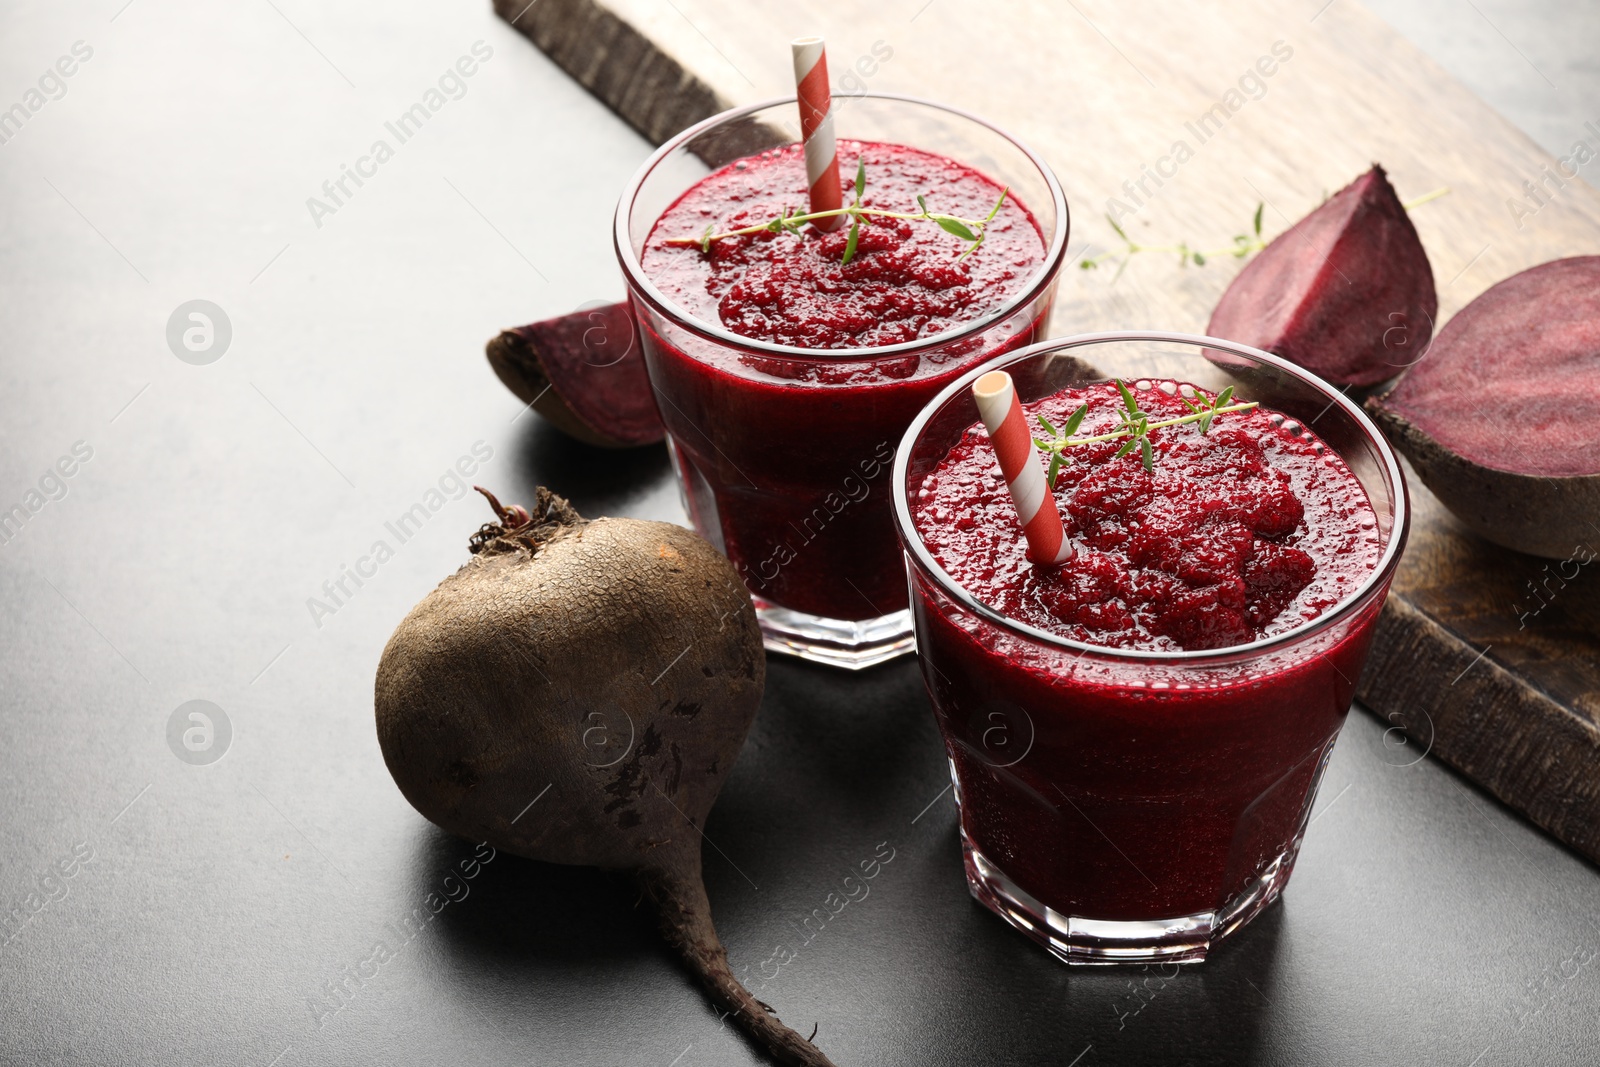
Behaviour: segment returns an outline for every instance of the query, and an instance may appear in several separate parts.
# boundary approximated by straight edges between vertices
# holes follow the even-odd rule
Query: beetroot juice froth
[[[1368,578],[1382,552],[1375,514],[1360,484],[1339,457],[1297,424],[1260,407],[1218,416],[1207,434],[1190,423],[1151,431],[1155,467],[1148,471],[1136,452],[1116,458],[1121,439],[1069,449],[1054,489],[1068,535],[1079,543],[1075,558],[1057,569],[1030,565],[1014,505],[996,471],[993,449],[981,424],[969,429],[940,467],[925,479],[914,507],[915,521],[928,549],[955,581],[1009,617],[1084,643],[1119,648],[1170,651],[1217,649],[1285,633],[1341,601]],[[1114,383],[1061,392],[1025,408],[1031,425],[1039,415],[1060,426],[1084,402],[1090,411],[1074,437],[1088,438],[1115,430],[1121,402]],[[1133,383],[1140,406],[1156,422],[1189,414],[1194,387],[1171,381]]]
[[[928,221],[871,218],[862,226],[851,263],[842,263],[848,239],[847,227],[803,238],[769,233],[715,241],[707,252],[666,243],[671,238],[700,235],[709,224],[719,233],[765,222],[782,214],[808,211],[803,151],[795,144],[735,162],[696,184],[657,221],[641,258],[645,272],[667,297],[695,316],[752,339],[813,350],[877,347],[929,338],[987,313],[1012,296],[1042,261],[1046,245],[1027,208],[1014,201],[989,225],[981,251],[962,258],[964,242]],[[859,159],[868,179],[862,206],[915,213],[919,194],[936,213],[983,219],[1001,195],[1002,187],[977,171],[951,159],[906,146],[841,140],[837,145],[842,169],[853,176]]]

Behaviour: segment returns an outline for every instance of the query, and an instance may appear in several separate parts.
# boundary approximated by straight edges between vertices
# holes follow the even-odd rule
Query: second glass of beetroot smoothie
[[[1193,962],[1271,903],[1289,880],[1320,779],[1350,705],[1408,529],[1407,495],[1398,459],[1364,414],[1331,386],[1273,355],[1207,337],[1132,333],[1053,340],[993,361],[953,381],[913,422],[899,448],[894,475],[895,512],[909,573],[918,655],[949,758],[969,887],[979,901],[1068,963]],[[1077,446],[1053,489],[1078,555],[1057,569],[1033,566],[970,391],[982,372],[1007,370],[1035,434],[1041,414],[1058,427],[1082,404],[1088,408],[1076,440],[1117,432],[1120,379],[1153,423],[1187,414],[1231,385],[1234,398],[1260,407],[1218,416],[1204,435],[1193,422],[1152,431],[1152,468],[1134,451],[1118,458],[1119,438]]]
[[[639,323],[643,350],[687,510],[697,531],[728,554],[754,597],[768,648],[847,668],[865,667],[911,650],[911,629],[889,485],[895,450],[905,428],[931,397],[965,369],[1041,338],[1068,239],[1067,206],[1059,184],[1043,161],[1009,134],[966,112],[910,97],[866,94],[833,98],[841,177],[849,204],[859,159],[866,165],[865,206],[916,213],[920,194],[932,212],[982,219],[1005,189],[1005,201],[977,250],[962,258],[967,242],[926,220],[874,220],[862,228],[852,262],[843,263],[846,230],[729,238],[702,249],[669,241],[751,225],[783,213],[807,211],[804,163],[792,97],[731,110],[683,132],[658,149],[623,193],[615,220],[616,247]]]

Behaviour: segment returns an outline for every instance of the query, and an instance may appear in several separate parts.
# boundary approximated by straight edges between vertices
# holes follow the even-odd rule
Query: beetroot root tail
[[[783,1023],[770,1007],[755,998],[732,974],[725,951],[712,922],[709,903],[701,877],[699,847],[685,851],[681,869],[667,867],[644,870],[637,875],[642,888],[656,904],[663,938],[673,947],[716,1004],[735,1022],[753,1043],[784,1067],[835,1067],[832,1061],[809,1041]]]

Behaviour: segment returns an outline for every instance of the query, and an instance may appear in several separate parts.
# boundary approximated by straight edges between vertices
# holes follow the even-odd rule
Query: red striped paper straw
[[[838,210],[843,206],[824,41],[820,36],[796,38],[791,43],[806,164],[810,212]],[[832,231],[844,223],[843,215],[814,220],[813,225],[824,231]]]
[[[1071,559],[1075,552],[1075,545],[1066,535],[1059,510],[1034,452],[1034,445],[1011,376],[1003,371],[992,371],[980,377],[972,386],[972,393],[990,438],[1029,545],[1028,556],[1036,564],[1059,564]]]

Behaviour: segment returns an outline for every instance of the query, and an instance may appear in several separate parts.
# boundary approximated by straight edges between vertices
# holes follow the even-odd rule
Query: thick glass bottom
[[[1044,905],[1018,886],[970,842],[963,828],[961,836],[969,889],[975,899],[1066,963],[1091,965],[1201,962],[1214,944],[1238,930],[1278,898],[1290,875],[1300,843],[1298,836],[1290,848],[1270,862],[1249,884],[1220,909],[1190,915],[1134,921],[1111,921],[1068,916]]]
[[[867,668],[913,651],[915,647],[909,611],[903,610],[875,618],[856,621],[830,619],[780,607],[756,597],[754,601],[766,649],[771,652],[784,654],[835,667],[854,670]]]

